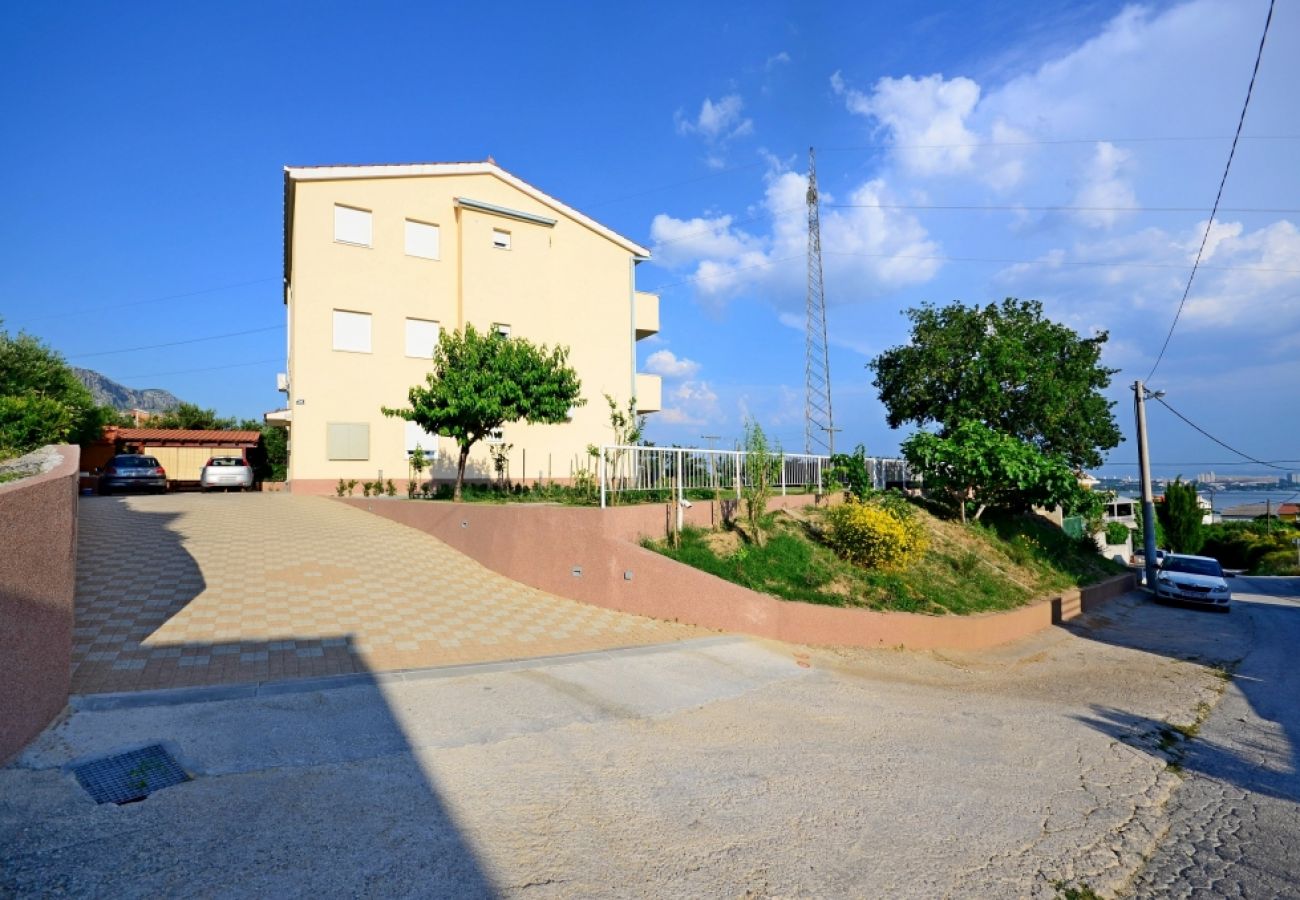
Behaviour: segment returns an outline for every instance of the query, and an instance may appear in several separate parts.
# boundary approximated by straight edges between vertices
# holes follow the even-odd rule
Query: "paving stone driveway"
[[[72,692],[95,693],[405,669],[542,656],[680,640],[707,634],[700,629],[618,613],[555,597],[497,575],[428,535],[324,498],[269,494],[173,495],[81,499]]]

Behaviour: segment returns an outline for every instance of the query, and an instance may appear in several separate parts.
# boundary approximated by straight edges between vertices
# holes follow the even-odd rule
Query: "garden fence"
[[[677,490],[679,500],[689,491],[710,490],[740,499],[744,487],[751,483],[751,467],[745,451],[606,445],[601,447],[598,461],[601,508],[606,507],[610,496],[625,493]],[[783,495],[792,490],[799,491],[818,490],[823,483],[823,475],[830,465],[829,456],[785,453],[781,455],[775,485]],[[875,489],[907,481],[910,472],[902,459],[866,457],[866,465]]]

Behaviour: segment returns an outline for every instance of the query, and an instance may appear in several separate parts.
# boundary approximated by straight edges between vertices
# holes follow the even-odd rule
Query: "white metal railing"
[[[751,482],[746,451],[651,447],[620,445],[601,446],[598,462],[601,507],[606,508],[609,494],[653,491],[676,490],[680,500],[686,491],[715,490],[740,498],[744,487]],[[817,488],[823,484],[823,473],[830,465],[830,457],[823,455],[784,453],[780,457],[777,485],[783,495],[791,489]],[[867,457],[866,463],[874,488],[883,488],[889,483],[907,481],[909,472],[903,459]]]

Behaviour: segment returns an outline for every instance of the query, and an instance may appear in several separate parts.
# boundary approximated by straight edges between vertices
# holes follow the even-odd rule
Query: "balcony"
[[[636,373],[636,404],[638,413],[649,413],[661,411],[662,381],[659,375]]]
[[[640,340],[659,332],[660,328],[659,307],[659,295],[648,292],[635,291],[634,299],[635,307],[635,321],[636,339]]]

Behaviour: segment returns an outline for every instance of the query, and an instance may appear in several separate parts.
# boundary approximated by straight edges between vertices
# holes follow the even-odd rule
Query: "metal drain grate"
[[[73,772],[81,785],[97,803],[111,803],[122,804],[144,799],[155,791],[188,781],[190,777],[161,745],[152,745],[144,748],[85,763],[74,768]]]

